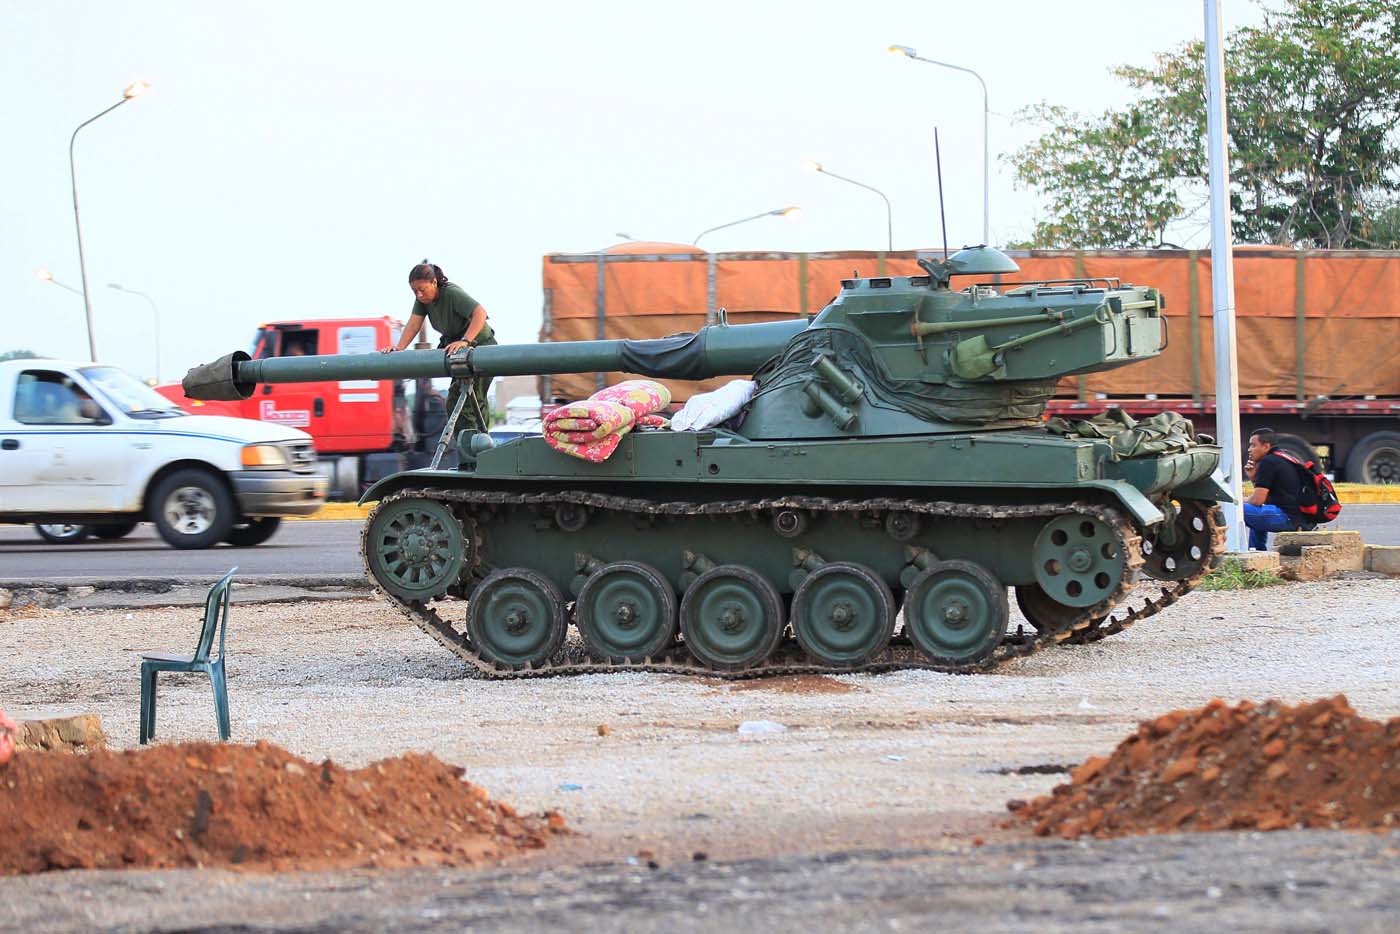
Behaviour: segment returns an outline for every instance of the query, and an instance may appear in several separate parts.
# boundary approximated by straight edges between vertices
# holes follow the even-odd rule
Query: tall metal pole
[[[984,152],[983,245],[991,245],[989,229],[989,171],[990,161],[989,138],[989,96],[986,82],[978,72],[969,68],[920,56],[911,46],[893,45],[887,49],[891,52],[902,54],[910,59],[940,66],[970,74],[978,80],[984,99]]]
[[[148,87],[145,82],[137,81],[127,86],[123,93],[122,99],[79,125],[70,138],[70,177],[72,188],[73,205],[78,245],[82,291],[84,301],[89,348],[92,362],[97,362],[91,302],[88,290],[84,249],[81,227],[74,150],[77,135],[82,129],[146,91]]]
[[[81,124],[75,129],[70,140],[70,176],[72,187],[72,195],[78,246],[82,292],[85,308],[87,332],[91,362],[97,362],[91,302],[89,297],[85,264],[85,257],[80,218],[74,152],[74,144],[79,131],[101,117],[127,102],[127,97]]]
[[[1241,453],[1231,215],[1229,205],[1229,170],[1223,48],[1222,44],[1223,22],[1220,0],[1204,0],[1205,19],[1209,180],[1211,211],[1211,239],[1214,358],[1216,373],[1216,420],[1218,441],[1222,449],[1222,472],[1235,503],[1224,505],[1227,529],[1227,548],[1232,551],[1244,551],[1245,543],[1242,501]]]

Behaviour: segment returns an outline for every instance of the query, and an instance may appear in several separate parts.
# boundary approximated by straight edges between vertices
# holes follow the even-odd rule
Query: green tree
[[[1265,12],[1262,27],[1237,30],[1228,38],[1225,52],[1233,225],[1236,238],[1243,242],[1328,248],[1388,247],[1395,234],[1400,172],[1400,8],[1391,0],[1286,0],[1283,9]],[[1208,193],[1203,42],[1194,42],[1158,56],[1151,67],[1119,66],[1113,73],[1139,92],[1128,108],[1088,118],[1042,102],[1022,114],[1053,129],[1010,157],[1019,185],[1036,189],[1047,198],[1048,213],[1025,246],[1041,247],[1129,248],[1157,245],[1167,224],[1206,214]]]
[[[0,352],[0,362],[19,359],[38,359],[39,355],[32,351],[21,349],[17,349],[3,352]]]

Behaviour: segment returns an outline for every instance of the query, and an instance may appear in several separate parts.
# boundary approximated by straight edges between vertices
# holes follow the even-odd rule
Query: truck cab
[[[179,383],[157,387],[161,394],[189,412],[228,415],[301,430],[311,436],[333,498],[356,500],[365,485],[410,466],[409,459],[421,430],[416,432],[404,380],[325,380],[316,383],[261,385],[251,399],[234,402],[205,402],[187,399]],[[364,354],[392,347],[402,331],[401,322],[386,316],[287,320],[262,324],[254,335],[249,352],[254,359],[294,356]]]

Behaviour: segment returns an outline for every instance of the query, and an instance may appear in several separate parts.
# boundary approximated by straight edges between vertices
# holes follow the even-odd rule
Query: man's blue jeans
[[[1299,528],[1290,517],[1279,507],[1271,505],[1256,505],[1244,503],[1244,521],[1249,530],[1248,543],[1251,550],[1268,550],[1268,534],[1272,532],[1293,531]]]

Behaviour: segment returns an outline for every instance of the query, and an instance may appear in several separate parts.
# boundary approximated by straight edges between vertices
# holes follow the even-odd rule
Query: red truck
[[[354,500],[367,485],[388,474],[428,463],[444,419],[442,395],[426,379],[413,386],[397,380],[331,380],[313,383],[260,385],[248,400],[229,402],[204,402],[187,399],[179,383],[157,387],[160,393],[191,413],[226,415],[254,419],[302,429],[312,436],[322,469],[329,476],[331,498]],[[387,316],[376,318],[334,318],[266,323],[257,330],[250,353],[256,358],[296,355],[370,353],[395,344],[403,324]]]

